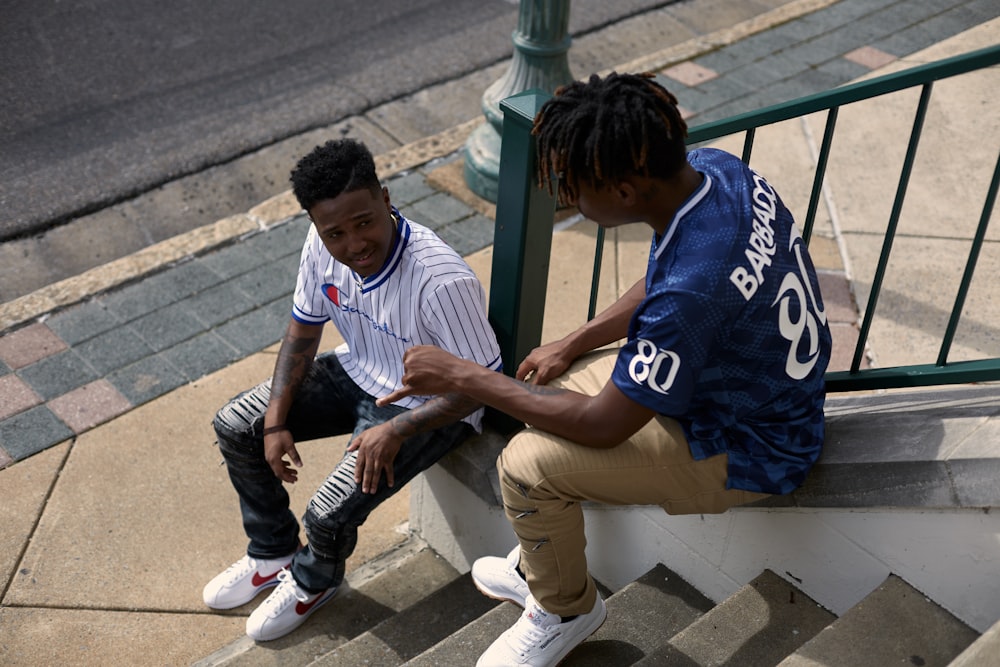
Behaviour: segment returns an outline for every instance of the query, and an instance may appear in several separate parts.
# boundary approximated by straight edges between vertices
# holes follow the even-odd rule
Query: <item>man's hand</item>
[[[402,378],[403,386],[388,395],[377,400],[376,403],[379,407],[391,404],[405,397],[413,395],[424,396],[440,395],[454,391],[452,379],[456,374],[456,370],[464,361],[442,349],[434,346],[416,346],[405,351],[403,359],[405,372]]]
[[[265,458],[275,475],[284,482],[293,483],[297,481],[297,471],[283,458],[287,455],[291,462],[298,468],[302,468],[302,462],[295,446],[294,440],[290,432],[286,430],[282,430],[266,435],[264,439]]]
[[[391,422],[385,422],[366,430],[353,439],[346,451],[357,451],[355,471],[355,482],[360,485],[363,493],[376,493],[383,471],[385,474],[388,487],[394,487],[394,477],[393,462],[399,450],[403,440],[395,431]]]
[[[543,385],[562,374],[577,357],[569,350],[568,345],[564,339],[537,347],[531,351],[518,367],[515,375],[516,379],[530,382],[537,385]]]

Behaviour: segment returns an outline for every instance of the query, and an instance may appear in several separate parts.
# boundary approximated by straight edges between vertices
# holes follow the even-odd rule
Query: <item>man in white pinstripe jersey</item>
[[[381,408],[374,403],[401,384],[404,351],[415,345],[434,345],[492,370],[501,370],[499,346],[487,320],[483,288],[464,260],[429,229],[406,219],[390,202],[388,189],[380,185],[370,151],[361,143],[346,139],[325,143],[303,158],[292,172],[293,191],[312,223],[303,247],[291,315],[271,379],[238,396],[219,411],[213,424],[231,481],[239,497],[245,531],[250,539],[246,555],[204,586],[203,599],[210,608],[231,609],[252,601],[262,589],[278,586],[247,620],[247,635],[260,642],[275,639],[292,631],[335,594],[344,577],[344,564],[356,545],[357,529],[375,507],[481,427],[482,406],[461,395],[409,397]],[[345,433],[353,434],[342,460],[309,501],[303,520],[309,544],[300,548],[299,529],[282,482],[294,483],[302,463],[295,442]],[[316,356],[325,322],[332,321],[346,342],[332,352]]]

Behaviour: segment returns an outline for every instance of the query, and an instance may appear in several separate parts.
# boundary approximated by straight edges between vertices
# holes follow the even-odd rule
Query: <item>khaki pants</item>
[[[563,616],[587,613],[593,606],[597,592],[586,566],[584,525],[581,501],[591,501],[614,505],[659,505],[670,514],[719,513],[734,506],[765,498],[764,494],[726,489],[727,469],[726,454],[696,462],[691,456],[682,428],[672,419],[657,416],[622,444],[608,449],[588,448],[531,427],[515,435],[499,456],[498,467],[505,511],[521,544],[521,566],[533,595],[545,610]],[[617,353],[612,349],[584,356],[552,385],[596,396],[611,376]]]

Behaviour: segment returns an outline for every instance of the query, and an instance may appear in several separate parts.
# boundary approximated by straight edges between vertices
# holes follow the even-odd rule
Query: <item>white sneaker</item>
[[[603,623],[606,617],[606,607],[599,594],[591,611],[564,623],[559,616],[545,612],[529,594],[525,609],[518,621],[495,641],[477,661],[476,667],[507,667],[514,666],[551,667],[557,665],[569,652],[597,630]]]
[[[302,625],[312,613],[334,597],[339,588],[335,587],[321,593],[310,594],[299,586],[288,569],[283,569],[278,575],[279,585],[249,617],[246,626],[246,635],[257,641],[269,641],[282,637]]]
[[[278,573],[290,564],[294,554],[278,559],[257,559],[246,555],[214,578],[203,588],[203,601],[209,607],[215,609],[231,609],[250,602],[263,590],[278,585]]]
[[[494,557],[485,557],[477,559],[472,566],[471,575],[474,583],[479,591],[485,595],[495,599],[508,600],[524,608],[526,599],[530,592],[527,582],[517,571],[520,558],[520,546],[518,545],[510,552],[506,558]]]

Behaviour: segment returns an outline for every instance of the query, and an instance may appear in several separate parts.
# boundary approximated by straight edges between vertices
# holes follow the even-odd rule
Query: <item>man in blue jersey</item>
[[[685,150],[686,127],[675,98],[648,75],[613,75],[567,85],[543,106],[535,122],[540,182],[604,228],[643,222],[654,229],[646,276],[605,312],[566,337],[533,350],[510,379],[491,373],[439,350],[417,347],[406,352],[404,386],[389,397],[461,392],[532,425],[510,440],[498,460],[504,507],[520,543],[506,558],[490,557],[477,560],[471,575],[484,594],[521,603],[525,613],[481,656],[478,665],[554,665],[602,624],[606,609],[587,570],[581,502],[660,505],[669,513],[713,513],[797,488],[819,455],[824,435],[824,375],[832,341],[814,269],[791,215],[769,183],[732,155],[715,149]],[[599,349],[623,339],[619,349]]]
[[[372,155],[362,143],[347,139],[325,143],[299,161],[291,176],[294,194],[312,222],[303,247],[290,317],[271,378],[235,398],[218,412],[213,424],[231,481],[239,497],[244,528],[249,540],[246,555],[205,585],[202,598],[211,609],[231,609],[251,602],[262,589],[278,586],[247,620],[247,635],[258,641],[273,640],[292,631],[335,594],[345,575],[345,562],[356,546],[358,528],[381,502],[481,427],[482,404],[459,394],[401,398],[379,406],[374,403],[401,384],[403,352],[415,345],[437,346],[492,373],[501,369],[499,347],[486,316],[484,290],[467,263],[429,229],[407,219],[391,204],[388,189],[379,184]],[[308,545],[301,547],[298,525],[282,482],[295,483],[302,461],[295,442],[341,434],[353,434],[343,458],[310,500],[303,519]],[[345,341],[335,351],[317,355],[324,325],[331,320]]]

